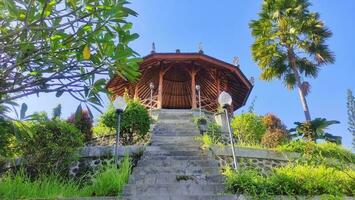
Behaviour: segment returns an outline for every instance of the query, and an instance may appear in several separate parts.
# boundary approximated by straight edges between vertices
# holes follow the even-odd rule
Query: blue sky
[[[297,91],[290,91],[278,80],[266,82],[259,79],[260,70],[253,61],[251,56],[250,47],[253,42],[248,25],[251,19],[256,19],[261,6],[261,0],[222,0],[218,1],[206,0],[148,0],[142,1],[134,0],[130,7],[139,13],[138,17],[132,19],[134,31],[141,35],[132,45],[132,48],[143,56],[149,54],[152,42],[156,42],[156,52],[174,52],[177,48],[184,52],[196,52],[201,41],[206,54],[231,63],[234,56],[238,56],[242,71],[248,77],[254,76],[256,80],[255,86],[245,107],[240,110],[246,109],[254,97],[256,97],[255,110],[258,114],[273,113],[280,117],[289,128],[293,126],[293,122],[305,120]],[[311,10],[319,12],[322,20],[332,30],[334,35],[328,42],[330,49],[336,54],[336,62],[323,68],[318,78],[308,80],[312,86],[308,101],[312,117],[322,117],[339,120],[341,124],[333,126],[328,132],[342,136],[344,145],[351,147],[351,135],[347,130],[346,89],[352,89],[355,94],[355,49],[355,36],[355,1],[349,0],[313,0]],[[58,99],[53,95],[43,94],[38,98],[33,96],[18,100],[19,103],[26,102],[29,106],[29,112],[45,110],[49,112],[60,102],[63,108],[63,118],[74,112],[79,103],[65,95]]]

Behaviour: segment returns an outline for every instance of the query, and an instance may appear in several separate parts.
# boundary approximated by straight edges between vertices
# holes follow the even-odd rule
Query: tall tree
[[[285,85],[290,89],[298,88],[298,92],[300,97],[306,120],[311,122],[311,117],[306,98],[310,88],[310,84],[303,80],[307,77],[317,77],[321,66],[334,62],[334,55],[329,49],[325,42],[332,34],[330,30],[324,26],[324,24],[320,19],[318,13],[309,11],[310,3],[306,0],[264,0],[258,20],[253,20],[249,25],[252,31],[255,41],[252,47],[252,52],[253,58],[262,70],[261,79],[268,81],[275,79],[282,79]]]
[[[351,134],[352,132],[352,137],[353,137],[352,141],[353,149],[355,149],[355,97],[353,95],[351,90],[349,89],[347,93],[348,97],[347,99],[348,117],[348,121],[349,127],[348,129]]]
[[[138,38],[138,34],[129,32],[133,24],[127,21],[127,17],[138,15],[126,6],[127,0],[1,0],[0,6],[0,114],[9,110],[9,104],[13,105],[15,100],[29,95],[54,92],[58,98],[64,93],[68,93],[79,101],[95,108],[101,104],[100,92],[106,92],[105,85],[108,76],[118,75],[130,81],[134,80],[139,75],[137,62],[139,61],[138,54],[129,47],[130,42]]]

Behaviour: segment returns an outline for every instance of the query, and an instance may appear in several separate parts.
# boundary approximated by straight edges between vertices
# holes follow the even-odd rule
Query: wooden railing
[[[211,110],[212,111],[216,111],[218,106],[218,104],[217,100],[208,98],[201,96],[201,109]],[[197,95],[196,102],[196,108],[199,108],[199,100]]]
[[[158,107],[158,97],[159,96],[155,95],[151,97],[153,98],[151,99],[149,98],[141,100],[141,104],[147,108],[148,110],[153,109],[157,109]]]

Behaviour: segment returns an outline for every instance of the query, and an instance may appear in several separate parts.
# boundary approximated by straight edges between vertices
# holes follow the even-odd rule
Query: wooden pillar
[[[163,77],[164,73],[162,69],[160,69],[159,74],[159,78],[158,93],[158,103],[157,101],[158,106],[157,104],[158,109],[161,109],[162,107],[162,101],[163,85]]]
[[[216,81],[217,95],[217,99],[221,91],[220,90],[220,76],[219,71],[216,71],[216,76],[215,77]]]
[[[191,100],[192,104],[192,109],[196,109],[197,108],[196,101],[196,79],[195,81],[196,71],[194,67],[193,66],[191,73],[191,96],[192,100],[191,98],[192,102]]]
[[[136,100],[139,98],[138,93],[138,86],[139,82],[138,81],[135,85],[134,98]]]

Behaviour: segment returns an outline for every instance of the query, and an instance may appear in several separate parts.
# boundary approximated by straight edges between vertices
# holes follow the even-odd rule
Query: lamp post
[[[228,110],[227,110],[230,105],[231,107],[232,101],[232,97],[227,92],[223,91],[222,91],[218,98],[218,102],[223,109],[224,109],[226,117],[226,119],[228,127],[230,142],[232,151],[233,159],[234,169],[237,169],[237,164],[235,152],[233,139],[232,132],[231,128],[230,123],[229,117]]]
[[[150,113],[152,111],[153,103],[153,97],[154,83],[152,82],[151,81],[149,85],[150,89]]]
[[[200,89],[201,89],[200,85],[196,85],[195,87],[198,93],[199,108],[199,115],[201,118],[201,100]]]
[[[127,104],[123,97],[119,96],[121,97],[117,97],[113,104],[116,110],[117,118],[116,138],[114,157],[115,163],[117,166],[118,162],[118,147],[120,136],[120,126],[121,114],[123,113],[127,106]]]

